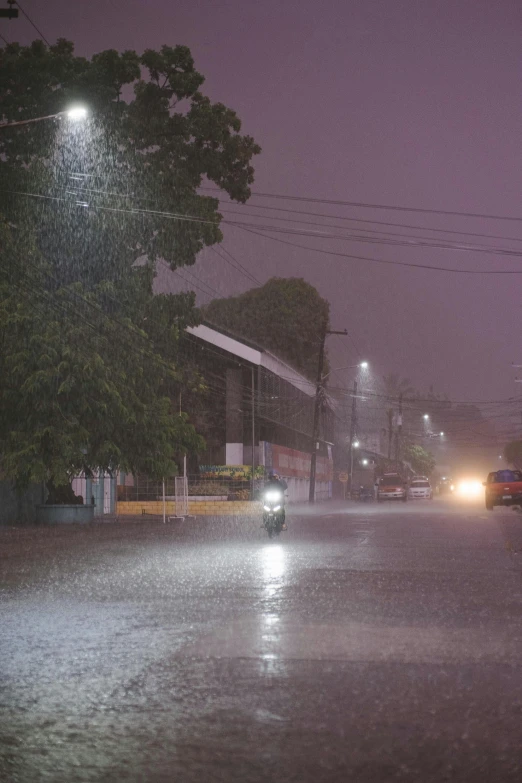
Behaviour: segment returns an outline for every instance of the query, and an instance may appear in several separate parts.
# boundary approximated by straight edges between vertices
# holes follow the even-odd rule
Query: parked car
[[[426,499],[433,500],[433,491],[430,482],[427,477],[413,477],[408,490],[408,495],[409,499]]]
[[[499,470],[488,474],[487,480],[484,484],[485,488],[485,504],[487,510],[493,510],[494,506],[499,505],[505,506],[522,505],[522,472],[518,470]]]
[[[384,474],[379,480],[377,491],[377,500],[379,503],[387,500],[399,500],[406,502],[408,498],[407,481],[397,473],[391,473],[389,474]]]

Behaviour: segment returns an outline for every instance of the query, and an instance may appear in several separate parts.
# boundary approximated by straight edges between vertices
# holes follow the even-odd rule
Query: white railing
[[[186,476],[181,477],[175,477],[175,512],[177,517],[186,517],[188,514],[188,480]]]

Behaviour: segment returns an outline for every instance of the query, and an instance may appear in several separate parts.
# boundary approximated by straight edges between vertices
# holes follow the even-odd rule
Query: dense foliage
[[[321,330],[329,326],[329,303],[323,299],[312,285],[299,278],[273,278],[259,288],[252,289],[238,296],[212,301],[203,312],[204,318],[210,322],[224,328],[237,335],[251,340],[271,351],[310,378],[316,378]]]
[[[241,135],[238,116],[222,104],[214,104],[198,90],[203,81],[186,46],[164,47],[158,52],[103,52],[88,59],[75,56],[72,43],[62,40],[49,48],[39,41],[26,48],[13,43],[0,50],[0,118],[5,123],[63,112],[71,103],[80,102],[89,108],[88,120],[76,124],[64,117],[0,130],[0,213],[3,217],[0,235],[0,309],[2,350],[0,380],[0,450],[2,471],[20,486],[43,478],[56,486],[78,471],[120,467],[160,476],[169,470],[176,452],[200,448],[202,441],[171,401],[182,378],[178,348],[181,331],[199,320],[192,294],[153,296],[156,260],[163,259],[173,268],[193,263],[199,250],[220,240],[218,201],[197,192],[206,178],[240,202],[248,199],[253,175],[251,158],[260,151],[252,138]]]
[[[416,474],[420,475],[429,476],[432,472],[435,466],[436,462],[435,458],[432,453],[426,450],[419,445],[412,444],[406,447],[404,451],[404,458],[412,467]]]
[[[504,449],[504,456],[507,462],[512,465],[519,469],[522,468],[522,440],[515,440],[507,443]]]

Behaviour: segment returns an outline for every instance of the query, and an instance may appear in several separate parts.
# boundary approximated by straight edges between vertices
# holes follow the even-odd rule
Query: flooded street
[[[288,533],[272,544],[254,522],[186,522],[179,527],[140,523],[73,528],[1,530],[2,551],[0,777],[10,781],[249,781],[520,780],[522,590],[514,543],[506,538],[504,519],[513,524],[513,511],[486,513],[480,508],[432,502],[394,505],[320,506],[314,514],[290,515]]]

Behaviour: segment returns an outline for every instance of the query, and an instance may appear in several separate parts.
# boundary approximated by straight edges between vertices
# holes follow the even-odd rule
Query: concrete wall
[[[28,524],[34,523],[36,518],[36,505],[43,503],[43,488],[39,485],[31,485],[28,490],[21,495],[19,495],[14,491],[10,482],[4,481],[0,481],[0,524],[4,525],[25,523]]]
[[[189,500],[188,509],[189,514],[195,516],[205,515],[218,516],[243,515],[261,515],[261,509],[260,502],[244,501],[218,501],[214,500],[198,501]],[[117,505],[117,516],[163,515],[163,501],[119,501]],[[166,500],[166,516],[175,516],[175,502]]]

